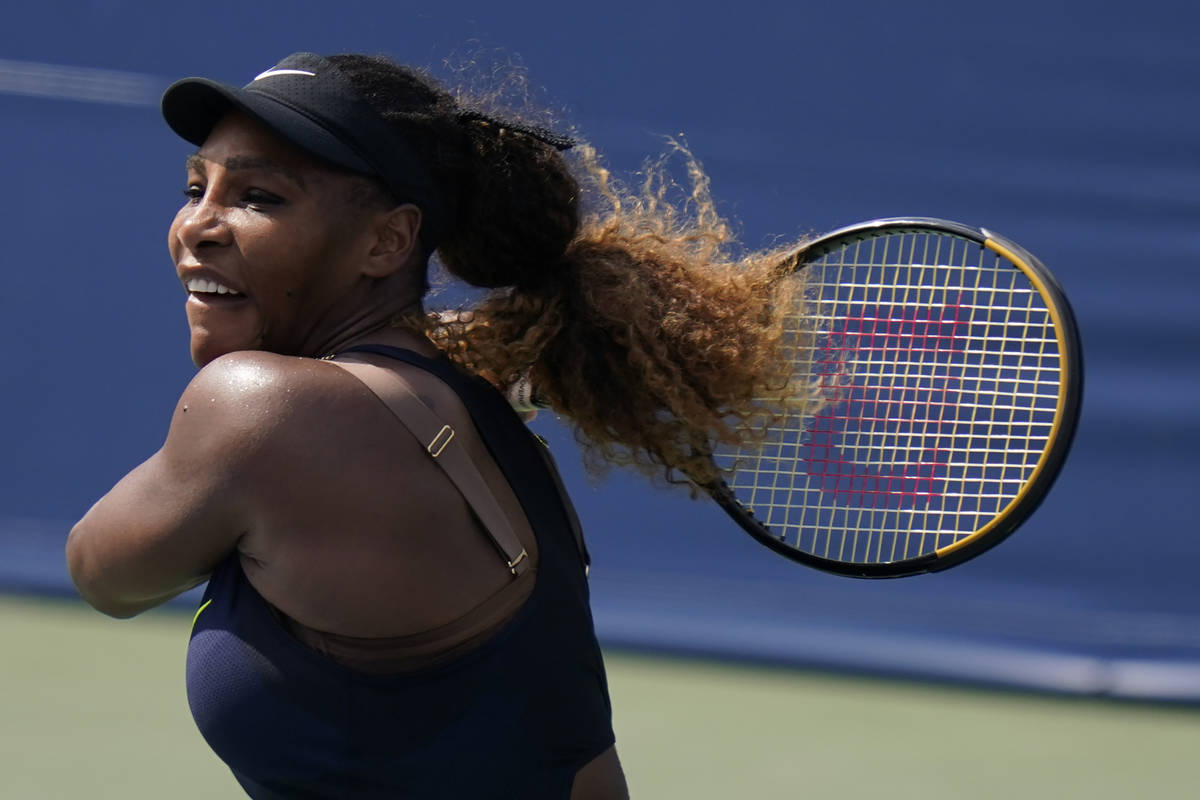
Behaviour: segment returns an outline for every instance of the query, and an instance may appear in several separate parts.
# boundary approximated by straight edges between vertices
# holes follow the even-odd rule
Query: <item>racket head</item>
[[[1076,323],[1065,293],[1043,263],[1014,242],[990,231],[940,219],[911,217],[874,220],[836,230],[804,244],[786,262],[804,284],[804,304],[794,312],[793,353],[799,381],[808,373],[818,406],[775,421],[758,444],[736,448],[717,446],[712,457],[725,478],[704,487],[756,540],[790,559],[835,574],[867,578],[898,577],[942,570],[977,556],[1009,536],[1036,509],[1055,480],[1072,443],[1082,395],[1082,355]]]

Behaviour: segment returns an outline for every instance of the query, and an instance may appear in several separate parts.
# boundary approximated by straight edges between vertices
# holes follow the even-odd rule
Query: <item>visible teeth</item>
[[[240,295],[240,293],[228,287],[211,280],[196,278],[191,278],[187,280],[185,285],[188,291],[194,293],[210,293],[234,295],[235,296]]]

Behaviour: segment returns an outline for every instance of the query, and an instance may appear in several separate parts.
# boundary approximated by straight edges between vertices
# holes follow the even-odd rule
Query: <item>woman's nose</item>
[[[222,206],[206,194],[197,201],[186,206],[181,210],[175,226],[175,236],[180,244],[188,250],[194,252],[206,245],[222,245],[229,244],[231,240],[231,232]]]

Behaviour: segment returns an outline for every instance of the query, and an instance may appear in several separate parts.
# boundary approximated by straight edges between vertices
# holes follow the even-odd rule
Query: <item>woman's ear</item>
[[[363,267],[363,274],[377,278],[384,277],[406,266],[415,252],[420,249],[419,235],[422,218],[420,208],[411,204],[404,204],[379,212],[372,229],[374,240],[367,260]]]

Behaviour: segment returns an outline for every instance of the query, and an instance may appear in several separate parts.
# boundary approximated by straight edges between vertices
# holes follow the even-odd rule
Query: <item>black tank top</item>
[[[515,798],[567,800],[576,771],[613,744],[611,710],[603,666],[592,623],[584,565],[563,498],[534,437],[499,394],[484,380],[464,375],[445,359],[429,359],[410,351],[373,346],[365,348],[423,368],[447,383],[463,401],[488,449],[516,493],[538,540],[539,562],[533,592],[519,612],[486,642],[457,660],[421,672],[372,676],[340,665],[293,639],[245,577],[236,553],[213,573],[194,624],[187,657],[188,702],[201,733],[254,800],[294,800],[334,798],[406,800]]]

